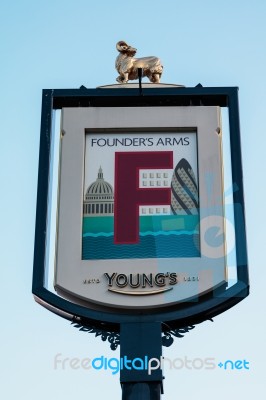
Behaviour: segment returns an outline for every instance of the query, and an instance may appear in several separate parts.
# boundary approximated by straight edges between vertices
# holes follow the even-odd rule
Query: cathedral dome
[[[101,167],[100,167],[98,172],[98,176],[97,180],[90,185],[87,190],[86,195],[86,196],[91,195],[113,195],[113,190],[112,185],[105,181],[103,177],[103,172]]]
[[[98,176],[95,182],[92,183],[88,188],[86,192],[83,207],[83,212],[84,216],[109,216],[113,215],[114,211],[114,196],[113,189],[112,185],[104,180],[102,168],[100,167],[98,171]]]

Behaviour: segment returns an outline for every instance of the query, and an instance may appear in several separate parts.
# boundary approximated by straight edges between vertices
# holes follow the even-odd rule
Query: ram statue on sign
[[[116,46],[119,53],[116,59],[115,67],[119,74],[116,80],[120,83],[124,84],[128,82],[128,80],[134,80],[138,78],[138,69],[141,68],[142,70],[142,76],[147,76],[152,83],[160,83],[160,79],[163,71],[163,67],[159,58],[154,56],[145,57],[141,58],[134,58],[137,51],[137,49],[129,45],[124,41],[119,41]]]

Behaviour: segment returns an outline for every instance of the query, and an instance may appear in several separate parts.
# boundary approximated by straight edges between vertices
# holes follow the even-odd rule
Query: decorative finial
[[[101,165],[98,171],[98,179],[103,179],[103,171]]]
[[[159,58],[152,56],[140,58],[133,58],[137,51],[137,49],[130,46],[124,41],[119,41],[116,46],[117,49],[120,54],[117,56],[115,66],[119,74],[116,80],[120,83],[126,83],[130,80],[138,79],[138,69],[141,68],[142,70],[142,76],[147,76],[152,83],[160,83],[160,79],[163,71],[163,67]]]

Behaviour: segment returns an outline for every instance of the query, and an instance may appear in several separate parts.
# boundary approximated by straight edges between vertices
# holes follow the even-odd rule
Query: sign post
[[[122,399],[126,400],[143,398],[153,400],[157,400],[161,398],[160,394],[163,393],[162,372],[160,365],[162,354],[161,325],[160,322],[147,323],[143,322],[134,324],[130,323],[121,324],[120,333],[120,356],[123,361],[123,368],[120,372],[120,379],[122,390]],[[136,367],[139,369],[132,369]]]
[[[36,301],[57,314],[92,332],[108,332],[112,349],[121,344],[121,385],[124,400],[147,399],[159,400],[162,389],[162,333],[171,341],[171,333],[211,318],[229,309],[247,296],[249,288],[248,279],[242,174],[237,88],[186,88],[173,85],[143,84],[141,94],[135,85],[73,90],[43,90],[43,97],[33,282],[33,293]],[[226,142],[226,130],[221,119],[221,108],[228,108],[229,122],[228,142]],[[60,134],[53,129],[54,110],[60,110],[61,118]],[[46,277],[54,266],[54,291]]]

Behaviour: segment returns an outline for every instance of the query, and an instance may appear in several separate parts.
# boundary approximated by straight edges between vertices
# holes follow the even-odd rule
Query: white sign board
[[[160,308],[184,302],[194,301],[218,287],[226,284],[225,232],[223,210],[223,197],[220,116],[219,107],[129,107],[121,108],[63,108],[62,125],[60,181],[58,212],[57,256],[55,263],[55,287],[59,294],[75,302],[95,309],[108,308],[126,310]]]

